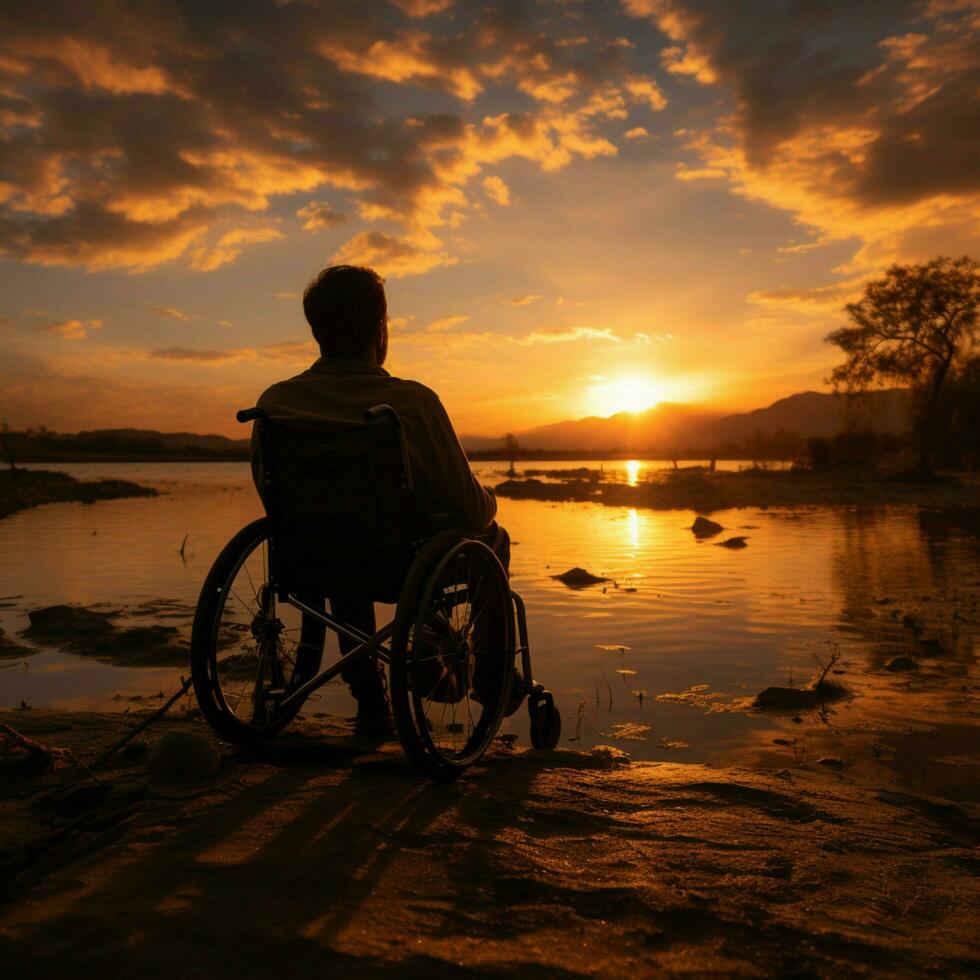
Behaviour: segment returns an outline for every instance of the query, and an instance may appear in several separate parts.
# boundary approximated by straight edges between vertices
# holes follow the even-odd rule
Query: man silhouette
[[[379,404],[388,404],[397,412],[407,438],[416,495],[425,513],[454,514],[460,527],[490,544],[506,570],[509,564],[509,536],[493,522],[497,505],[493,494],[476,481],[447,414],[435,392],[417,382],[393,377],[383,368],[388,348],[387,303],[381,276],[368,268],[344,265],[325,268],[307,287],[303,296],[304,312],[322,354],[306,372],[270,386],[257,403],[274,418],[321,418],[325,420],[361,421],[365,410]],[[358,704],[356,726],[359,732],[388,731],[392,726],[382,667],[374,657],[355,660],[342,674]],[[376,630],[373,604],[368,598],[329,597],[332,614],[371,635]],[[302,649],[297,669],[310,677],[319,667],[320,650]],[[357,643],[341,636],[339,641],[342,654],[350,651]],[[253,466],[257,461],[257,443],[253,438]]]

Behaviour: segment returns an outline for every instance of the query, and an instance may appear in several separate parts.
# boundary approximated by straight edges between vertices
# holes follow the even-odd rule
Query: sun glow
[[[648,377],[638,376],[626,376],[619,378],[603,380],[589,389],[590,410],[595,414],[602,416],[608,416],[623,412],[637,413],[654,406],[665,398],[665,386],[656,380]]]

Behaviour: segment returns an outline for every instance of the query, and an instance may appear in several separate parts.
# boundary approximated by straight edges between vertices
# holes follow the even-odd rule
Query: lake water
[[[527,601],[535,676],[554,691],[563,714],[565,746],[615,744],[639,758],[718,763],[749,761],[786,766],[839,756],[858,773],[961,796],[977,786],[977,596],[980,592],[980,545],[974,536],[924,521],[916,508],[745,509],[713,513],[729,534],[748,535],[748,548],[735,552],[692,537],[693,511],[662,511],[501,499],[499,518],[513,537],[512,583]],[[169,599],[166,623],[189,633],[194,604],[209,565],[230,535],[261,512],[245,463],[59,464],[77,478],[121,477],[158,488],[162,497],[31,508],[0,521],[0,625],[12,637],[27,625],[27,610],[65,602],[119,611],[121,624],[148,601]],[[179,672],[172,668],[121,668],[50,649],[0,669],[0,704],[106,710],[126,708],[125,696],[175,691]],[[818,718],[764,715],[745,711],[745,700],[770,685],[803,685],[835,648],[840,654],[836,677],[856,695]],[[900,619],[913,612],[947,647],[942,658],[925,661],[915,676],[889,673],[883,664],[916,642]],[[308,710],[352,714],[353,703],[337,681],[321,690]],[[610,579],[607,585],[572,591],[551,577],[577,565]],[[630,481],[642,478],[644,464],[616,461],[602,465]],[[474,465],[484,483],[500,482],[505,463]],[[525,711],[505,725],[527,744]],[[557,468],[559,464],[535,463],[518,467]],[[597,468],[595,461],[559,465]]]

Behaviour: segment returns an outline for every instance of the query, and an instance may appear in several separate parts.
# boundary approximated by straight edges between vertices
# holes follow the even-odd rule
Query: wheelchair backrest
[[[361,596],[384,602],[395,601],[412,559],[420,524],[394,412],[367,423],[257,418],[263,473],[262,498],[273,529],[271,550],[272,574],[280,591],[331,596]]]

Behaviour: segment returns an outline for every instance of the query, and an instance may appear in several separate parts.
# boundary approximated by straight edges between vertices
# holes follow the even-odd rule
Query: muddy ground
[[[415,975],[625,976],[630,975],[969,976],[980,970],[978,808],[867,785],[818,766],[771,771],[631,762],[614,750],[538,752],[499,748],[452,786],[430,784],[410,770],[397,743],[359,743],[345,719],[306,719],[258,753],[222,746],[220,771],[193,782],[149,779],[145,752],[169,730],[210,735],[190,714],[156,723],[132,752],[88,773],[67,756],[48,764],[6,741],[1,759],[0,958],[7,976],[250,976],[342,973],[346,976]],[[42,743],[70,750],[75,760],[90,762],[134,723],[134,716],[24,711],[0,713],[0,721]]]
[[[104,500],[144,496],[158,496],[157,490],[127,481],[114,479],[91,481],[80,481],[61,471],[33,470],[7,468],[0,471],[0,519],[20,510],[48,503],[72,501],[88,503]]]

